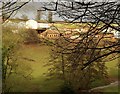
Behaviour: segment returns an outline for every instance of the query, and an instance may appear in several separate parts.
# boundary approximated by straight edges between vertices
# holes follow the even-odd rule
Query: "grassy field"
[[[20,51],[19,51],[21,55],[20,56],[21,59],[17,62],[19,62],[18,70],[22,71],[25,74],[29,74],[27,73],[31,72],[31,76],[30,80],[28,77],[27,79],[22,77],[19,76],[21,75],[15,75],[11,76],[11,81],[10,85],[15,84],[13,85],[14,89],[13,91],[21,92],[58,92],[62,83],[63,82],[57,79],[50,80],[46,80],[46,78],[43,74],[47,72],[48,67],[44,67],[44,64],[48,62],[49,62],[50,52],[50,46],[40,45],[23,45],[20,49]],[[108,67],[108,71],[110,80],[114,82],[114,81],[118,79],[118,70],[117,66],[118,60],[113,60],[115,61],[107,62],[106,65]],[[54,24],[59,28],[73,28],[71,29],[77,28],[81,25],[67,24]],[[107,88],[101,91],[110,92],[114,90],[114,91],[118,91],[118,90],[115,85],[114,87]],[[10,34],[8,34],[8,36],[7,40],[9,38]]]
[[[108,67],[108,73],[110,74],[108,74],[111,79],[111,80],[116,81],[114,80],[118,80],[118,59],[116,59],[112,61],[106,63],[107,69]]]
[[[120,80],[119,79],[118,74],[119,76],[119,71],[118,66],[119,60],[117,59],[110,62],[107,62],[106,65],[108,68],[108,74],[109,72],[108,76],[109,74],[109,79],[113,82]],[[118,88],[118,85],[114,85],[116,86],[111,86],[107,88],[101,90],[101,91],[106,92],[113,92],[113,93],[114,94],[114,92],[118,92],[120,93],[119,90],[120,92],[120,88]]]
[[[39,92],[58,92],[60,88],[59,88],[62,83],[62,81],[54,79],[52,80],[46,80],[45,74],[44,76],[43,74],[47,72],[48,67],[44,67],[45,63],[47,63],[49,61],[49,57],[50,47],[46,46],[34,45],[23,45],[23,48],[22,46],[20,50],[21,56],[24,58],[20,61],[24,63],[21,63],[25,65],[22,66],[26,68],[25,64],[26,66],[26,63],[30,68],[31,66],[32,74],[31,72],[32,78],[32,79],[27,81],[27,82],[24,81],[27,79],[23,79],[23,81],[20,81],[24,83],[19,85],[21,85],[21,86],[14,88],[17,90],[15,91],[30,92],[34,92],[32,91]],[[16,80],[20,79],[21,80],[18,76],[18,78]],[[31,59],[31,62],[30,60],[26,60],[29,59]],[[25,82],[26,84],[24,85]],[[25,88],[27,87],[28,89]],[[27,59],[25,59],[26,57]]]
[[[24,58],[28,58],[32,60],[32,61],[27,60],[23,59],[21,60],[22,64],[27,65],[29,65],[32,69],[32,78],[29,82],[29,85],[27,82],[23,81],[27,85],[23,85],[22,88],[18,87],[16,87],[20,89],[18,90],[19,89],[15,89],[19,91],[22,90],[28,86],[29,86],[29,89],[24,89],[23,93],[25,91],[29,91],[29,92],[33,91],[44,92],[58,92],[60,88],[60,86],[62,83],[62,81],[54,79],[52,80],[46,80],[45,74],[44,76],[43,74],[47,72],[48,67],[44,67],[44,64],[48,62],[49,62],[50,51],[50,47],[49,46],[39,45],[23,45],[20,50],[21,54],[22,57]],[[112,61],[105,64],[107,65],[110,78],[112,78],[112,80],[116,80],[118,76],[117,61],[118,60]],[[107,89],[101,91],[108,91],[110,90],[111,92],[111,88],[107,88]],[[118,90],[115,86],[114,88],[116,88],[113,90],[117,91]],[[19,79],[18,77],[17,81]],[[34,87],[34,91],[33,89]]]
[[[108,71],[108,79],[110,83],[113,83],[119,80],[118,78],[118,74],[119,74],[119,69],[118,69],[118,59],[115,59],[116,60],[110,61],[110,62],[106,62],[107,70]],[[111,84],[109,84],[111,86],[106,87],[102,89],[97,89],[97,91],[99,91],[99,92],[105,92],[105,93],[102,94],[106,94],[106,92],[111,92],[110,94],[115,94],[115,92],[118,93],[120,91],[120,89],[117,84],[111,85]],[[101,85],[100,87],[103,86],[103,87],[108,85]],[[101,83],[99,83],[100,85]],[[97,83],[98,84],[98,83]],[[98,86],[99,87],[99,86]]]
[[[118,86],[111,86],[111,87],[103,89],[102,91],[106,92],[119,92],[120,88],[119,90]],[[113,93],[113,94],[114,94],[115,93]]]

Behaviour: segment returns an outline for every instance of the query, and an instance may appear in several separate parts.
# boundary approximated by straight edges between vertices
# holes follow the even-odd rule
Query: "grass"
[[[20,83],[18,84],[20,85],[15,87],[15,91],[30,92],[34,92],[32,91],[39,92],[59,92],[60,86],[62,83],[62,81],[60,80],[55,79],[51,80],[46,80],[45,74],[44,76],[43,74],[47,72],[48,67],[44,67],[44,64],[48,62],[49,60],[49,56],[50,48],[49,46],[39,45],[23,45],[20,50],[21,55],[23,58],[27,58],[32,60],[34,61],[28,61],[30,60],[21,59],[19,62],[23,65],[20,68],[22,67],[25,72],[28,71],[29,74],[29,70],[25,69],[28,68],[28,69],[31,68],[32,70],[32,78],[31,80],[27,80],[22,78],[22,79],[19,77],[14,76],[16,77],[14,77],[17,83]],[[24,83],[26,84],[23,84]]]
[[[119,73],[118,69],[118,65],[117,67],[118,63],[118,59],[116,59],[110,62],[107,62],[106,65],[108,68],[108,74],[110,79],[111,77],[111,79],[113,82],[117,80],[118,80],[118,71]],[[114,92],[118,92],[120,93],[119,90],[120,92],[120,88],[117,87],[119,86],[113,86],[106,88],[101,90],[101,91],[106,92],[113,92],[113,93],[114,94]]]
[[[113,86],[103,89],[104,92],[118,92],[118,86]]]
[[[118,63],[118,59],[115,59],[115,60],[108,62],[106,62],[106,65],[108,69],[108,73],[109,77],[110,77],[116,80],[117,78],[118,80],[118,65],[117,67]]]
[[[103,94],[109,93],[112,94],[119,94],[120,92],[119,93],[120,89],[118,86],[112,86],[102,89],[97,90],[97,91],[102,92],[103,92]]]
[[[49,57],[50,47],[48,46],[32,45],[24,45],[22,49],[21,49],[23,53],[23,56],[35,60],[35,62],[24,61],[24,63],[27,63],[31,65],[33,71],[32,74],[33,78],[34,76],[33,83],[36,84],[37,84],[40,90],[40,91],[44,92],[47,91],[45,92],[49,91],[47,92],[59,91],[59,87],[61,83],[61,81],[55,80],[46,81],[45,79],[45,75],[44,77],[43,73],[46,73],[48,68],[49,67],[43,67],[43,65],[49,61]],[[117,62],[118,64],[117,60],[113,60],[115,61],[107,62],[106,65],[108,67],[108,71],[110,78],[114,79],[116,80],[118,76]]]
[[[118,85],[114,85],[116,86],[110,86],[106,88],[102,89],[97,89],[98,92],[103,92],[103,94],[104,94],[105,91],[105,93],[106,94],[106,92],[110,92],[110,94],[113,93],[111,94],[116,94],[113,92],[116,92],[118,94],[120,93],[119,91],[120,91],[120,87],[119,89]],[[118,92],[119,92],[119,93],[118,93]]]
[[[27,80],[23,78],[22,79],[18,76],[19,77],[14,77],[16,82],[18,83],[16,84],[20,83],[18,84],[20,85],[15,87],[15,91],[30,92],[36,91],[41,92],[59,92],[61,84],[62,84],[62,81],[61,81],[57,79],[50,80],[46,80],[45,74],[44,76],[43,74],[47,72],[48,67],[44,67],[44,64],[48,62],[49,62],[50,52],[50,46],[40,45],[23,45],[20,50],[21,56],[21,57],[26,58],[33,60],[34,61],[24,60],[26,59],[21,59],[19,62],[21,63],[21,67],[19,68],[21,68],[26,72],[28,71],[29,73],[29,68],[33,69],[32,70],[32,78],[33,79],[25,81]],[[115,61],[107,62],[106,65],[108,67],[108,71],[110,78],[112,78],[116,80],[118,76],[117,64],[117,60],[113,60]],[[107,91],[111,92],[111,87],[109,88],[104,89],[106,90],[100,90],[103,91]],[[112,87],[114,88],[114,91],[118,90],[117,89],[116,87]],[[103,83],[101,82],[102,83],[97,83],[99,84]],[[29,85],[29,89],[28,87]]]
[[[26,60],[24,59],[20,59],[19,63],[20,65],[18,70],[19,70],[27,74],[31,69],[32,71],[31,76],[32,74],[32,79],[21,78],[20,76],[13,75],[10,80],[13,81],[9,84],[12,85],[14,83],[16,84],[14,90],[15,91],[20,92],[18,91],[27,92],[45,92],[58,92],[62,83],[62,81],[56,79],[50,80],[46,80],[46,78],[43,74],[47,72],[48,67],[43,67],[43,65],[49,61],[50,53],[49,55],[50,49],[50,47],[49,46],[39,45],[23,45],[20,50],[21,56],[21,57],[26,58],[33,60],[33,61]],[[108,68],[109,77],[115,80],[118,78],[117,60],[113,60],[115,61],[107,62],[106,65]],[[55,24],[57,27],[62,28],[78,28],[79,26],[80,25],[68,24]],[[114,87],[106,88],[105,90],[101,90],[104,91],[111,92],[111,90],[117,91],[118,90],[116,86]],[[8,36],[7,40],[11,40],[12,36],[10,39],[9,35],[5,35]],[[7,43],[9,43],[8,41]],[[14,76],[14,80],[13,78]],[[99,84],[98,82],[97,84]]]
[[[10,91],[15,92],[58,92],[60,88],[59,87],[62,83],[62,81],[60,80],[55,79],[51,80],[46,80],[46,78],[43,74],[47,72],[48,67],[44,67],[43,65],[49,61],[50,46],[38,45],[34,44],[36,45],[22,45],[18,52],[17,47],[16,50],[20,55],[15,57],[19,57],[17,63],[19,64],[16,70],[17,74],[12,74],[8,80],[7,78],[7,84],[9,88],[10,86]],[[10,44],[14,43],[18,40],[19,36],[19,34],[17,37],[17,34],[12,34],[14,33],[10,32],[13,28],[12,27],[6,28],[5,26],[4,30],[3,39],[4,43],[3,44],[7,45],[6,46]],[[26,77],[30,72],[31,74],[31,76],[30,77]],[[32,70],[32,74],[31,72]]]
[[[23,53],[23,56],[31,59],[35,61],[33,62],[27,61],[23,61],[31,65],[33,70],[33,77],[35,77],[35,78],[41,75],[48,70],[46,69],[48,68],[43,67],[44,64],[48,62],[49,56],[49,47],[47,46],[33,45],[26,45],[25,47],[24,45],[22,49],[21,49]]]
[[[108,71],[108,75],[111,82],[114,82],[118,80],[118,66],[117,65],[118,65],[118,59],[115,59],[115,60],[109,62],[106,62],[106,65],[108,69],[107,70]],[[118,91],[120,91],[120,88],[118,88],[118,85],[107,87],[108,88],[101,89],[97,91],[100,91],[100,92],[112,92],[110,94],[115,94],[115,92],[118,93]],[[104,94],[104,93],[103,93]],[[106,93],[105,94],[106,94]]]
[[[53,25],[60,29],[66,28],[73,29],[79,28],[80,25],[71,23],[61,23],[63,24],[59,23],[57,23]]]

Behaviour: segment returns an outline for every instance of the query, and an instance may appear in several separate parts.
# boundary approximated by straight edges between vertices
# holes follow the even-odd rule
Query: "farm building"
[[[43,32],[47,29],[50,28],[51,24],[47,23],[38,23],[37,21],[33,20],[30,20],[26,21],[26,28],[28,29],[32,29],[36,30],[38,34],[39,34]]]
[[[40,38],[45,38],[52,39],[56,39],[60,37],[60,33],[56,30],[51,30],[49,29],[44,32],[40,34],[39,35]]]

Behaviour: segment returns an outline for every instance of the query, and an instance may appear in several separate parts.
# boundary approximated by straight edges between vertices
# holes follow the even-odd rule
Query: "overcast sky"
[[[31,2],[27,4],[20,9],[15,16],[12,17],[14,18],[19,17],[19,18],[23,15],[29,16],[27,17],[30,19],[35,19],[37,15],[37,10],[41,8],[43,4],[42,2]],[[47,12],[43,11],[42,19],[47,20],[48,16],[47,18],[47,13],[49,12],[45,11]],[[56,15],[54,15],[53,18],[53,20],[61,20],[61,18]]]
[[[36,2],[37,0],[33,0],[34,1],[27,4],[24,6],[18,11],[17,14],[14,16],[14,19],[15,17],[19,17],[20,18],[22,15],[25,15],[28,16],[29,19],[35,19],[37,15],[37,10],[40,9],[43,5],[44,2],[48,2],[49,1],[50,2],[50,1],[56,1],[56,0],[38,0],[39,2]],[[45,11],[43,13],[42,19],[47,20],[48,17],[47,17],[47,12],[45,13]],[[61,20],[61,18],[59,17],[57,15],[55,16],[55,15],[53,16],[53,20]],[[64,0],[64,1],[71,1],[71,0]],[[81,1],[81,0],[75,0],[75,1]],[[88,0],[88,1],[94,1],[94,0]],[[105,0],[100,0],[100,1],[105,1]],[[115,0],[111,0],[111,1],[115,1]],[[63,1],[63,0],[62,0]],[[97,2],[98,2],[98,1]]]

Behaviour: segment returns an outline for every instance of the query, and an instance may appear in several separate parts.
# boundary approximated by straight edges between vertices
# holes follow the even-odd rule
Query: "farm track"
[[[118,81],[116,81],[109,84],[110,85],[101,86],[90,89],[90,93],[92,91],[96,91],[102,89],[108,88],[114,86],[118,86],[120,82]]]

